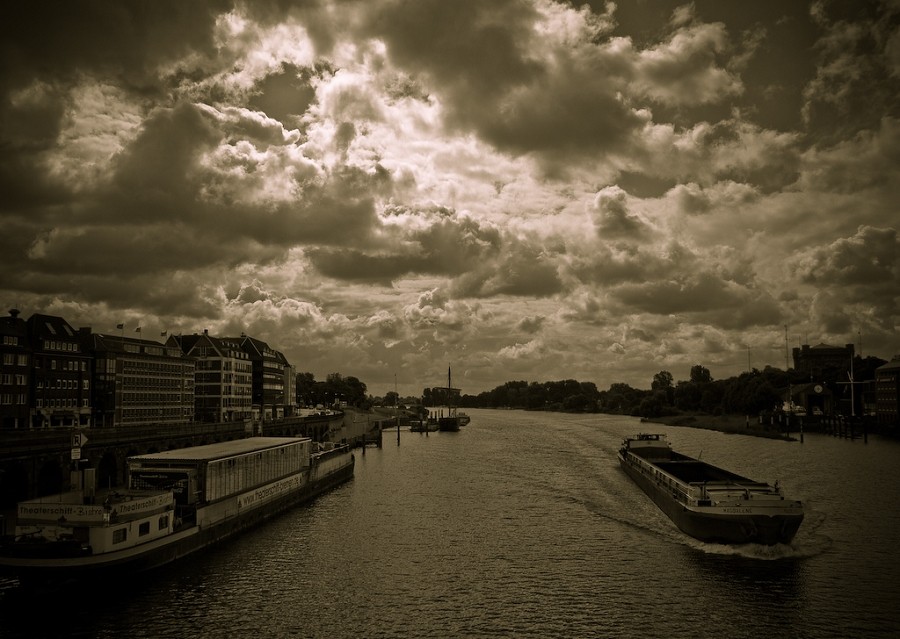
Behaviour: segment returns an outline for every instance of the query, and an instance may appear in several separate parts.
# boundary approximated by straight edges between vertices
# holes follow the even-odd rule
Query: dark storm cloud
[[[859,301],[869,299],[879,299],[891,305],[896,303],[900,294],[900,238],[895,228],[877,228],[862,226],[853,237],[838,239],[830,244],[811,250],[797,260],[796,273],[805,282],[824,287],[846,287],[852,299]]]
[[[850,136],[863,129],[876,129],[884,116],[900,117],[900,56],[897,51],[900,34],[900,7],[889,1],[866,0],[861,2],[816,2],[811,5],[811,15],[823,33],[814,47],[819,57],[815,77],[805,86],[803,114],[811,132],[818,138],[831,142]]]
[[[281,70],[277,73],[270,74],[256,84],[254,92],[249,101],[249,105],[284,123],[292,123],[303,114],[314,101],[316,93],[309,83],[310,70],[298,68],[294,65],[287,64],[282,66]]]
[[[388,244],[402,248],[362,250],[343,248],[313,248],[306,251],[310,261],[322,274],[341,280],[389,283],[406,275],[434,274],[455,276],[465,272],[474,264],[495,259],[502,249],[502,237],[496,229],[486,225],[482,225],[470,218],[440,217],[425,228],[404,234],[383,229],[392,240]]]
[[[233,127],[213,120],[196,106],[184,103],[171,110],[162,109],[148,119],[138,137],[116,162],[111,189],[101,194],[95,214],[128,225],[139,225],[161,220],[177,221],[196,228],[198,236],[207,235],[223,248],[249,240],[284,246],[314,242],[329,244],[367,236],[375,223],[372,193],[381,190],[382,174],[371,175],[350,167],[341,168],[326,176],[308,162],[305,166],[306,175],[297,169],[290,175],[298,180],[296,197],[284,202],[266,201],[268,184],[253,179],[262,169],[253,141],[259,142],[264,149],[285,144],[270,124],[245,118],[236,120]],[[202,163],[200,158],[214,149],[223,149],[227,152],[220,166],[211,166],[208,156]],[[241,139],[251,141],[244,152],[227,143],[226,138],[235,131],[242,133]],[[259,189],[261,202],[244,200],[252,189]]]
[[[131,222],[139,225],[142,221],[163,219],[176,220],[190,218],[199,213],[196,198],[198,188],[196,164],[198,156],[214,147],[222,136],[194,105],[183,103],[172,109],[160,109],[146,120],[140,134],[116,160],[109,199],[98,213],[108,215],[120,220],[131,218]]]
[[[538,16],[532,4],[519,0],[486,3],[473,0],[450,3],[436,0],[418,2],[389,2],[379,6],[370,19],[371,32],[385,39],[392,60],[407,70],[430,78],[430,87],[442,97],[448,111],[448,122],[451,126],[474,130],[485,140],[500,148],[517,153],[538,152],[556,160],[569,153],[605,153],[622,147],[631,133],[643,123],[617,97],[616,88],[608,79],[620,73],[622,64],[615,56],[596,51],[587,56],[560,46],[552,51],[552,60],[531,49],[535,39],[534,23]]]
[[[143,90],[157,85],[157,64],[178,59],[191,51],[212,51],[212,27],[218,14],[231,8],[231,1],[183,2],[176,0],[162,0],[151,2],[108,2],[104,0],[54,1],[38,0],[34,2],[5,2],[0,9],[0,38],[2,45],[0,60],[0,76],[5,90],[26,85],[37,79],[65,82],[73,80],[73,75],[83,73],[117,77],[124,86]]]
[[[1,210],[34,216],[38,207],[65,203],[73,198],[72,188],[48,173],[41,154],[55,146],[66,112],[71,106],[68,91],[74,83],[93,76],[112,78],[121,87],[138,95],[157,94],[158,88],[157,64],[176,59],[190,51],[211,49],[211,28],[219,8],[229,4],[165,1],[149,3],[113,3],[100,1],[58,2],[3,2],[0,13],[0,142],[4,149],[0,162],[0,190],[4,194],[0,203]]]
[[[769,295],[722,279],[712,273],[702,272],[677,279],[623,285],[610,293],[613,298],[631,308],[643,312],[660,315],[678,314],[691,317],[694,321],[707,322],[713,325],[731,329],[745,329],[753,326],[777,324],[779,316],[778,305]]]
[[[641,241],[647,239],[650,233],[648,226],[639,218],[628,210],[627,193],[617,187],[612,187],[598,193],[594,203],[594,221],[598,234],[601,238],[613,241],[623,240],[630,241]]]
[[[451,289],[454,295],[461,297],[494,297],[500,295],[532,297],[549,297],[562,292],[564,287],[559,276],[555,256],[546,254],[540,245],[529,241],[509,240],[504,248],[504,252],[495,259],[476,264],[455,281]]]
[[[46,175],[45,169],[40,162],[41,153],[52,147],[60,131],[60,122],[67,106],[63,94],[50,85],[41,83],[11,94],[7,92],[0,104],[0,142],[4,150],[0,157],[0,192],[4,193],[0,201],[0,212],[33,214],[36,207],[61,203],[69,198],[68,190]]]

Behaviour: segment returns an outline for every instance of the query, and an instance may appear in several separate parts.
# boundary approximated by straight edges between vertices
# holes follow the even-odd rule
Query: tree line
[[[344,376],[340,373],[329,373],[324,381],[316,381],[312,373],[306,372],[296,374],[296,393],[298,404],[302,406],[330,406],[344,402],[348,405],[363,408],[370,408],[373,399],[367,394],[367,385],[354,376]]]
[[[388,392],[383,400],[366,394],[367,385],[355,377],[332,373],[323,381],[316,381],[311,373],[297,374],[297,397],[300,405],[331,405],[342,402],[365,409],[375,404],[394,405],[420,403],[427,407],[445,405],[450,401],[459,408],[506,408],[576,412],[600,412],[649,417],[657,417],[685,412],[701,412],[709,414],[725,414],[756,415],[781,405],[784,391],[792,385],[800,385],[815,381],[828,387],[837,399],[849,397],[848,370],[846,366],[835,366],[817,371],[816,379],[810,379],[810,373],[793,369],[785,370],[769,366],[744,372],[737,376],[719,380],[713,378],[708,368],[699,364],[691,367],[688,379],[676,381],[669,371],[663,370],[653,375],[649,389],[640,389],[621,382],[611,384],[608,390],[600,391],[594,383],[570,379],[544,382],[510,381],[477,395],[463,394],[449,399],[441,389],[425,388],[421,397],[400,399],[395,392]],[[864,358],[856,356],[854,360],[854,376],[856,381],[875,380],[875,370],[887,361],[871,356]]]
[[[566,380],[541,382],[510,381],[493,389],[474,396],[465,394],[460,397],[458,406],[470,408],[518,408],[532,410],[543,410],[585,412],[595,412],[599,409],[598,402],[601,394],[593,382],[581,382],[571,379]]]
[[[691,367],[688,379],[676,381],[670,371],[663,370],[654,375],[649,389],[640,389],[621,382],[611,384],[608,390],[599,391],[594,383],[571,380],[543,382],[510,381],[478,395],[461,395],[459,407],[484,408],[510,408],[580,412],[600,412],[649,417],[657,417],[685,412],[750,415],[773,410],[782,405],[784,392],[792,385],[797,386],[815,381],[828,387],[837,399],[850,397],[846,366],[835,366],[817,371],[816,379],[811,379],[809,373],[792,369],[784,370],[769,366],[761,370],[755,368],[736,376],[719,380],[714,379],[707,367],[698,364]],[[886,361],[876,357],[854,358],[855,381],[875,380],[875,370]]]

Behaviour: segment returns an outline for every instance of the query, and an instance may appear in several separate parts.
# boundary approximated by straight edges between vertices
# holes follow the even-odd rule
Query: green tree
[[[651,385],[651,390],[665,390],[674,387],[674,379],[672,375],[669,371],[663,370],[654,375]]]
[[[317,403],[316,392],[316,382],[313,374],[308,372],[297,373],[295,382],[296,388],[296,396],[298,405],[303,406],[314,405]]]
[[[707,368],[700,365],[693,365],[690,370],[690,380],[692,383],[703,384],[708,383],[712,381],[712,377],[709,370]]]
[[[654,391],[659,391],[663,393],[663,400],[666,405],[672,405],[674,402],[674,379],[672,375],[669,371],[663,370],[654,375],[651,385],[651,389]]]
[[[679,410],[690,411],[699,409],[702,392],[700,385],[698,384],[685,381],[680,381],[676,386],[674,393],[674,404]]]

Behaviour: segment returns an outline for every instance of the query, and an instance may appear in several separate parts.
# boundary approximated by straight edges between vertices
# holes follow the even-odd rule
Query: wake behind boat
[[[800,501],[786,499],[777,483],[773,486],[763,482],[757,482],[672,450],[665,436],[660,434],[640,434],[625,439],[618,455],[621,466],[629,476],[683,532],[702,541],[730,544],[754,543],[768,545],[791,542],[803,520],[804,512]]]
[[[311,499],[353,476],[354,458],[348,446],[326,445],[322,451],[309,438],[255,437],[137,456],[128,459],[128,488],[96,492],[90,482],[74,491],[23,502],[18,504],[15,536],[0,547],[0,570],[17,576],[22,582],[56,582],[140,571],[161,566],[231,536],[290,507]]]

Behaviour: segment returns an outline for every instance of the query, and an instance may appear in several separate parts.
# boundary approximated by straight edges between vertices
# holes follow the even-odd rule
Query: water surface
[[[471,410],[472,422],[457,433],[402,433],[399,448],[394,431],[384,434],[384,448],[356,452],[355,479],[306,507],[298,508],[219,547],[152,574],[101,591],[68,593],[41,602],[53,614],[35,614],[28,606],[38,595],[7,587],[0,598],[0,636],[173,637],[198,636],[317,637],[876,637],[900,633],[898,536],[900,532],[900,444],[871,437],[868,444],[807,434],[804,444],[641,423],[627,417]],[[676,449],[761,481],[780,481],[787,495],[804,500],[808,514],[792,545],[771,547],[707,545],[683,535],[618,467],[615,453],[624,436],[647,428],[668,434]]]

